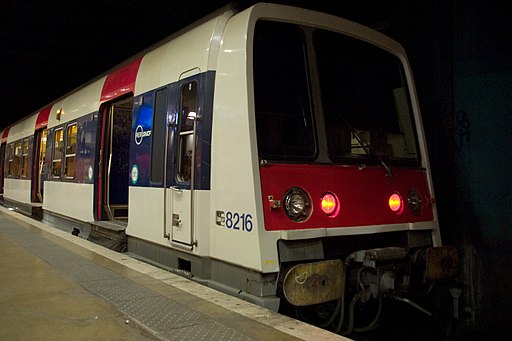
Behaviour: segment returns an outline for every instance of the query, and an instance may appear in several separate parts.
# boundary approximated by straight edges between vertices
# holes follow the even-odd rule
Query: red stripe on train
[[[42,129],[47,127],[48,120],[51,110],[52,106],[48,106],[40,111],[37,117],[35,127],[35,131]]]
[[[105,81],[101,94],[100,102],[108,101],[123,95],[127,93],[134,92],[135,83],[138,71],[142,58],[140,58],[126,65],[120,69],[113,72],[108,75]]]
[[[5,129],[2,135],[1,139],[1,143],[6,143],[8,138],[9,130],[10,132],[10,127],[9,127]]]
[[[265,225],[266,230],[279,230],[325,228],[362,226],[392,224],[426,221],[433,221],[432,201],[428,188],[426,171],[418,169],[393,168],[393,178],[386,176],[386,172],[382,167],[374,166],[361,169],[355,166],[317,165],[269,164],[260,167],[261,184],[262,188]],[[308,193],[312,200],[313,210],[309,219],[303,222],[294,222],[286,215],[283,203],[283,197],[286,191],[293,187],[300,187]],[[322,196],[329,192],[335,194],[339,200],[339,212],[335,217],[329,216],[323,212],[321,208]],[[414,214],[407,206],[407,197],[410,189],[415,189],[419,193],[422,200],[422,211]],[[400,194],[404,201],[405,208],[399,215],[389,208],[389,198],[394,193]],[[280,208],[271,208],[272,204],[268,197],[281,201]]]

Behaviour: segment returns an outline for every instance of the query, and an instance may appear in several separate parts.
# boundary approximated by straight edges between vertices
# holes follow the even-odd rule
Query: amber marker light
[[[401,197],[398,193],[393,193],[389,198],[388,205],[389,203],[389,207],[391,210],[392,211],[397,214],[401,214],[403,211],[403,207],[404,207],[402,198]]]
[[[324,213],[330,217],[333,218],[337,216],[339,212],[340,208],[339,202],[336,196],[332,193],[327,193],[322,196],[321,203],[321,208]]]

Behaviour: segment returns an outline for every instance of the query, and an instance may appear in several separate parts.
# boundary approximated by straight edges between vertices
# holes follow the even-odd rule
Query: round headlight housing
[[[412,188],[409,192],[407,200],[410,211],[415,215],[420,215],[420,214],[422,210],[422,201],[421,196],[417,190]]]
[[[294,187],[287,190],[283,198],[284,205],[285,211],[288,217],[292,220],[296,222],[303,222],[307,220],[311,215],[312,210],[311,199],[307,192],[301,188],[297,187]]]

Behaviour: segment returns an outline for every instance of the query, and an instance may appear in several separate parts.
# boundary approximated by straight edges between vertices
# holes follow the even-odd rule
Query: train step
[[[117,220],[111,221],[95,221],[89,222],[91,227],[91,231],[88,237],[88,240],[113,250],[120,252],[125,252],[127,249],[127,239],[126,235],[125,230],[127,226],[127,221]]]

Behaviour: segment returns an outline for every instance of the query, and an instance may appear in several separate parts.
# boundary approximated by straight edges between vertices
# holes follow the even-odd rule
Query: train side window
[[[22,142],[22,148],[21,167],[21,177],[23,178],[27,178],[28,176],[28,164],[29,144],[29,140],[25,138]]]
[[[14,174],[14,143],[10,143],[8,149],[9,147],[8,154],[8,173],[7,171],[8,176],[12,177]]]
[[[66,139],[65,165],[65,172],[66,178],[70,178],[70,179],[74,178],[75,174],[75,162],[76,152],[77,130],[77,123],[67,126]]]
[[[181,92],[180,121],[180,133],[179,137],[177,177],[178,181],[183,182],[189,182],[191,178],[193,147],[194,149],[193,140],[193,132],[194,124],[197,113],[197,82],[192,82],[184,85]]]
[[[62,170],[62,160],[64,145],[64,132],[62,128],[55,130],[54,135],[54,140],[52,160],[52,173],[53,177],[60,177]]]
[[[14,171],[13,176],[15,177],[19,177],[21,168],[20,168],[22,152],[22,145],[21,141],[19,141],[15,143],[14,162]]]

